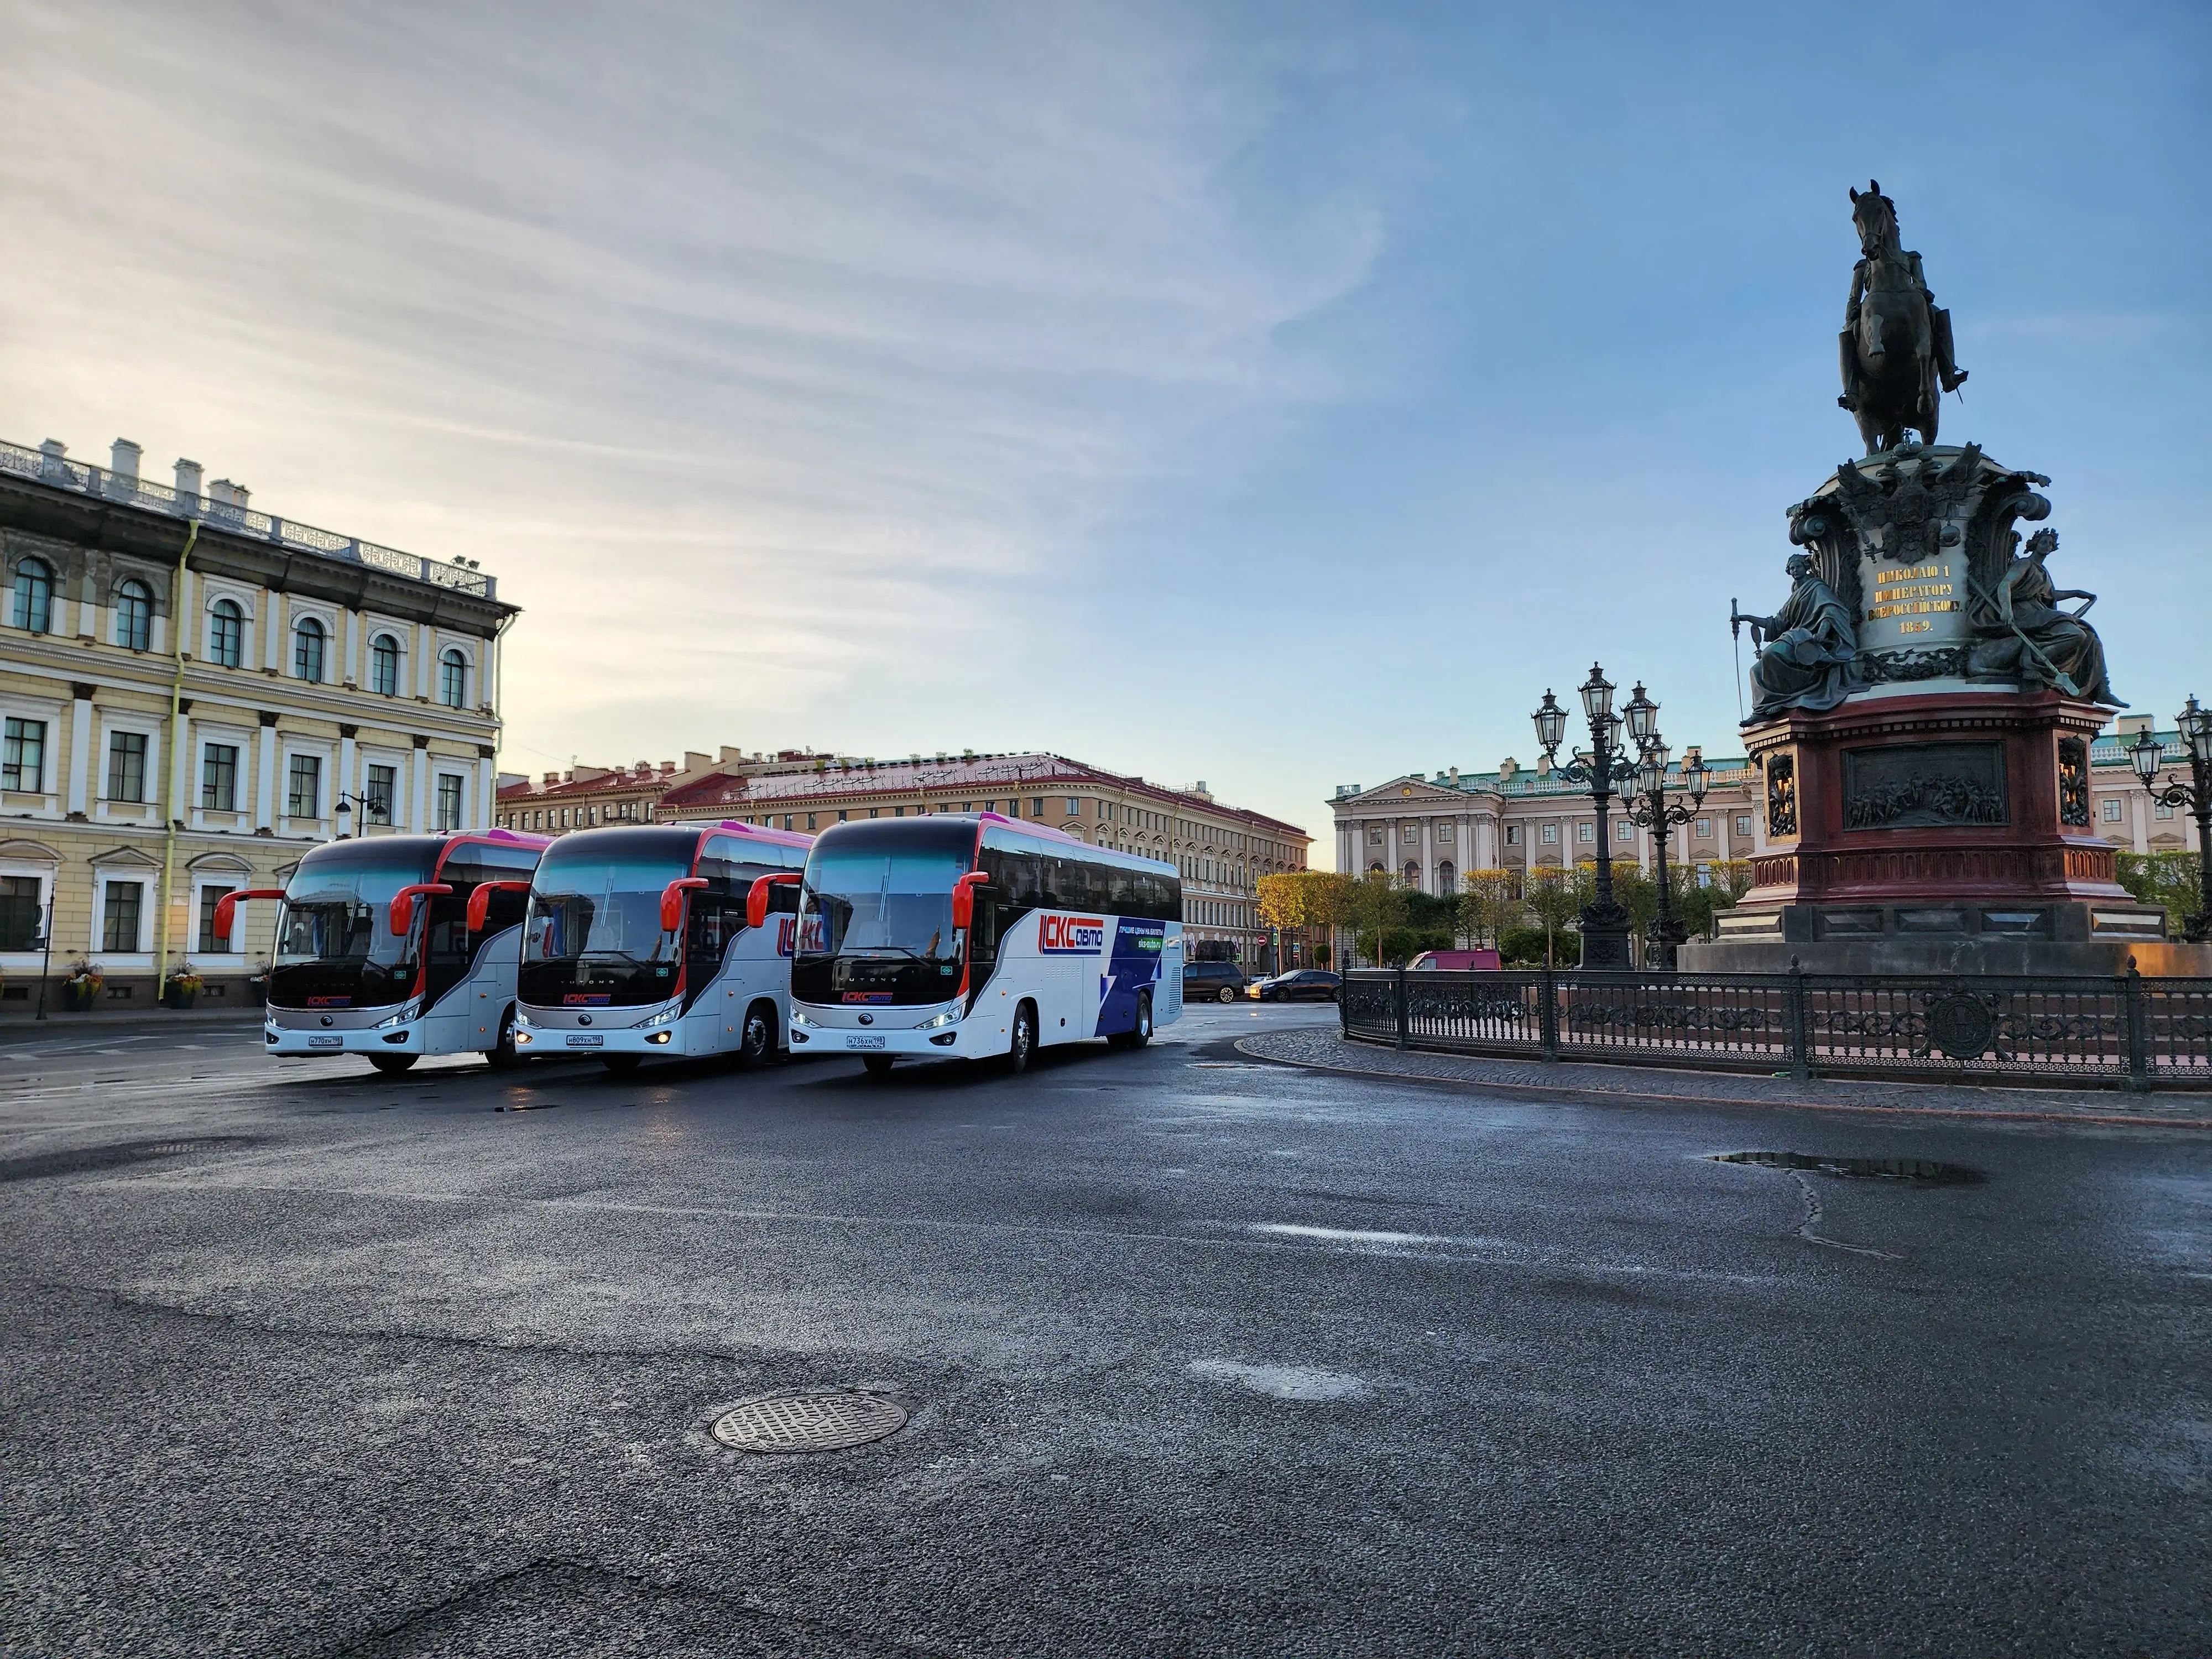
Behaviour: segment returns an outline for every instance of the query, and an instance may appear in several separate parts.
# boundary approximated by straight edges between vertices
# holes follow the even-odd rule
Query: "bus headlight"
[[[420,1012],[420,1004],[410,1002],[391,1015],[377,1022],[373,1029],[384,1030],[404,1024],[416,1018]]]
[[[962,1010],[957,1003],[915,1028],[920,1030],[939,1030],[958,1023],[962,1016]]]
[[[525,1009],[518,1006],[514,1014],[515,1023],[518,1027],[529,1027],[533,1024]]]
[[[637,1024],[640,1029],[667,1024],[678,1018],[682,1011],[680,1004],[673,1004]]]
[[[790,1012],[790,1022],[793,1025],[807,1028],[814,1028],[818,1024],[794,1006]]]

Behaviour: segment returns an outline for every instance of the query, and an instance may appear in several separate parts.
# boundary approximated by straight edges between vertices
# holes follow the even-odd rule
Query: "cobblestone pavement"
[[[1394,1049],[1343,1039],[1334,1026],[1314,1025],[1261,1033],[1238,1041],[1237,1049],[1253,1057],[1298,1066],[1426,1082],[1454,1083],[1562,1098],[1668,1101],[1711,1106],[1787,1107],[1817,1110],[2212,1129],[2212,1093],[2162,1091],[2145,1094],[2118,1090],[2062,1090],[1822,1079],[1803,1082],[1762,1074],[1515,1060]]]

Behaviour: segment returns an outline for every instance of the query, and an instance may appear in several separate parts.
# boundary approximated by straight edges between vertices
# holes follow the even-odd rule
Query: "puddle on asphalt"
[[[135,1140],[0,1160],[0,1183],[119,1168],[198,1153],[242,1149],[261,1144],[264,1136],[208,1136]]]
[[[1963,1166],[1929,1160],[1909,1158],[1878,1158],[1807,1155],[1787,1152],[1751,1151],[1711,1155],[1713,1161],[1825,1176],[1839,1179],[1868,1179],[1901,1182],[1921,1186],[1978,1184],[1986,1179],[1979,1171]]]
[[[1370,1385],[1359,1376],[1310,1367],[1249,1364],[1223,1360],[1192,1361],[1188,1369],[1194,1375],[1212,1382],[1234,1384],[1278,1399],[1308,1403],[1328,1402],[1359,1397],[1369,1392]]]

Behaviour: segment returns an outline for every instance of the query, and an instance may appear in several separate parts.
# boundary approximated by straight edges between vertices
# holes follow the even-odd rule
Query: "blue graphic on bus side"
[[[1100,981],[1100,1007],[1095,1036],[1109,1036],[1134,1030],[1139,996],[1158,984],[1166,933],[1164,923],[1122,919],[1116,925],[1111,957]]]

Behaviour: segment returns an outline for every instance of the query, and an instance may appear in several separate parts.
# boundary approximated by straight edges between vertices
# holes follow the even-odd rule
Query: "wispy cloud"
[[[1379,246],[1378,222],[1353,203],[1316,208],[1304,235],[1254,232],[1221,189],[1221,172],[1271,118],[1266,89],[1173,9],[793,8],[121,9],[33,9],[18,33],[33,70],[0,112],[0,143],[42,161],[3,185],[17,252],[0,272],[10,419],[120,430],[243,479],[279,510],[441,555],[480,557],[527,608],[506,685],[516,736],[567,753],[665,744],[698,686],[641,678],[641,664],[712,678],[709,706],[796,710],[841,680],[891,669],[922,685],[1005,620],[971,586],[1043,574],[1133,490],[1193,465],[1193,434],[1327,393],[1326,372],[1284,349],[1279,331],[1358,285]]]

